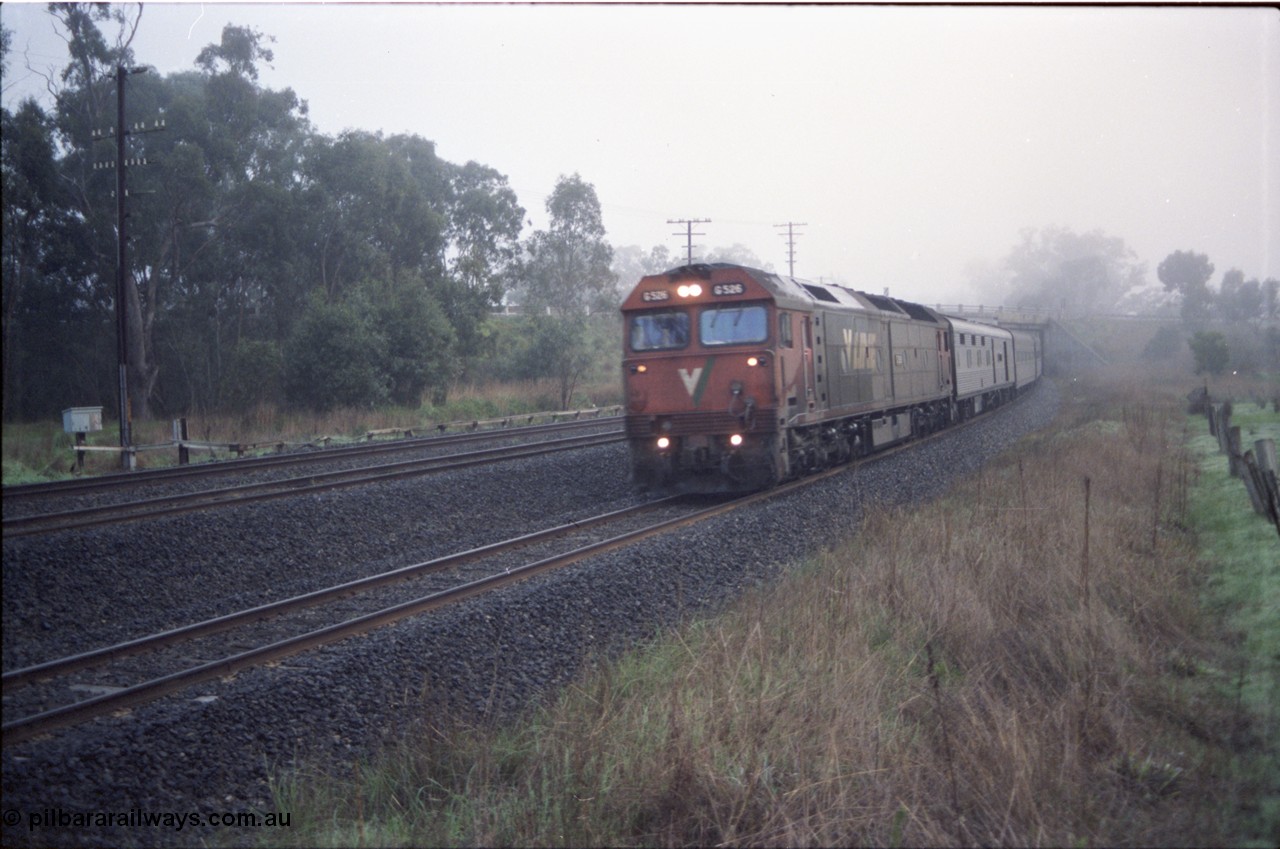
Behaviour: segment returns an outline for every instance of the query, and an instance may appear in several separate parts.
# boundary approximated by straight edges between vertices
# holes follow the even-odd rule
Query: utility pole
[[[685,235],[687,242],[687,264],[692,264],[692,235],[705,235],[705,233],[694,233],[692,228],[694,224],[710,223],[711,219],[668,219],[667,224],[679,224],[686,225],[685,233],[676,232],[672,235]]]
[[[788,248],[787,252],[789,268],[789,276],[794,277],[795,245],[795,239],[802,234],[795,233],[795,228],[807,226],[806,223],[788,221],[783,224],[778,224],[772,225],[776,228],[787,227],[787,240]]]
[[[127,159],[126,136],[132,133],[157,131],[164,128],[164,121],[157,121],[150,128],[140,124],[130,130],[125,127],[126,78],[131,74],[146,73],[146,66],[129,69],[121,65],[116,68],[117,97],[116,130],[94,131],[94,139],[105,139],[114,135],[116,140],[116,156],[114,162],[94,164],[95,169],[114,167],[116,173],[115,190],[117,226],[116,283],[116,309],[118,372],[118,397],[120,425],[121,466],[124,471],[132,471],[135,467],[131,430],[132,412],[128,386],[128,329],[126,276],[128,272],[127,257],[127,194],[126,171],[128,165],[148,165],[146,158]]]

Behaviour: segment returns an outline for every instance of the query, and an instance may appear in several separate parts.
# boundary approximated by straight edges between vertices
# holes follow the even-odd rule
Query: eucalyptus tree
[[[158,363],[164,363],[160,394],[168,407],[220,406],[237,349],[275,341],[303,296],[297,281],[301,249],[291,234],[301,206],[298,183],[311,132],[305,105],[290,88],[274,92],[258,85],[258,63],[271,62],[270,39],[255,30],[228,25],[217,44],[207,45],[196,58],[196,70],[160,79],[142,77],[137,88],[139,110],[165,114],[166,131],[146,137],[148,155],[157,153],[158,164],[144,176],[154,194],[137,203],[146,227],[139,235],[139,280],[149,307],[143,320]]]
[[[1121,238],[1108,236],[1100,229],[1081,234],[1064,227],[1048,227],[1041,230],[1023,230],[1020,242],[1009,254],[1004,263],[1010,290],[1008,296],[1014,305],[1059,310],[1069,307],[1081,310],[1104,312],[1112,308],[1126,292],[1142,283],[1146,275],[1146,267]]]
[[[506,177],[494,169],[470,160],[465,165],[450,167],[446,257],[447,269],[440,300],[457,334],[460,356],[471,359],[486,352],[486,318],[489,312],[500,304],[507,289],[513,284],[520,257],[520,239],[525,213]]]
[[[418,136],[348,131],[333,139],[316,139],[307,161],[302,197],[311,212],[305,222],[308,276],[328,308],[352,309],[359,318],[350,331],[367,336],[367,350],[374,353],[373,371],[365,377],[363,403],[417,404],[425,390],[442,399],[459,366],[458,335],[454,327],[484,305],[473,305],[458,297],[460,290],[450,279],[447,260],[453,195],[452,166],[437,157],[433,143]],[[309,398],[305,380],[290,380],[291,397],[312,406],[331,402],[332,398]],[[346,374],[334,377],[349,388],[357,383]],[[323,311],[313,301],[308,312]]]
[[[99,300],[93,258],[83,248],[92,240],[67,184],[61,177],[54,140],[53,119],[33,100],[25,100],[12,115],[6,108],[0,116],[0,143],[3,178],[3,223],[0,234],[3,251],[3,333],[4,415],[7,420],[54,413],[72,403],[87,403],[109,389],[95,365],[110,358],[109,315]]]
[[[303,105],[291,91],[267,92],[257,84],[257,64],[272,60],[267,38],[254,30],[229,25],[218,42],[202,49],[194,71],[163,77],[153,73],[127,75],[126,125],[164,117],[167,131],[147,134],[130,133],[127,156],[151,163],[131,170],[128,195],[129,255],[123,283],[133,413],[144,418],[155,408],[167,410],[217,402],[224,352],[246,334],[246,318],[272,314],[272,299],[293,286],[296,257],[283,233],[294,216],[298,161],[310,132]],[[108,315],[114,310],[116,236],[112,172],[94,170],[94,160],[107,160],[113,150],[94,143],[101,130],[115,128],[116,68],[137,69],[130,43],[142,17],[141,9],[93,4],[60,4],[49,7],[67,41],[69,61],[55,85],[59,168],[87,234],[82,245],[95,304]],[[109,43],[101,27],[116,25],[115,43]]]
[[[1255,278],[1246,280],[1243,271],[1235,268],[1224,273],[1217,299],[1218,313],[1227,322],[1260,322],[1265,320],[1266,295],[1263,282]]]
[[[612,295],[616,290],[616,276],[610,268],[613,252],[606,239],[600,204],[593,186],[577,174],[560,178],[545,204],[551,220],[549,230],[534,232],[527,245],[523,271],[524,305],[530,315],[537,340],[536,355],[558,382],[561,407],[567,408],[578,383],[606,347],[608,329],[614,326]]]
[[[609,308],[609,297],[616,279],[610,267],[614,252],[606,239],[600,204],[593,185],[576,175],[560,177],[545,204],[551,223],[547,230],[535,232],[528,241],[523,275],[525,304],[532,309],[561,317],[574,318]]]
[[[4,322],[5,416],[9,418],[48,415],[67,405],[112,397],[115,334],[113,330],[115,233],[111,184],[94,171],[93,130],[104,126],[113,112],[115,90],[111,80],[116,65],[132,63],[130,45],[141,9],[91,4],[51,4],[52,21],[67,44],[68,62],[61,74],[45,80],[55,107],[48,113],[33,101],[21,103],[14,114],[5,111],[2,135],[4,146]],[[109,42],[99,25],[117,25],[114,42]]]
[[[1209,321],[1213,306],[1213,292],[1207,287],[1215,267],[1206,254],[1178,250],[1166,257],[1158,266],[1157,273],[1166,290],[1179,292],[1182,296],[1181,314],[1185,324],[1197,326]]]
[[[333,139],[317,138],[305,164],[303,200],[314,213],[308,220],[307,247],[310,278],[333,300],[366,279],[391,277],[408,272],[422,274],[428,285],[442,275],[446,183],[432,143],[414,136],[399,136],[387,139],[380,133],[350,130]]]
[[[646,251],[638,245],[615,247],[611,264],[611,269],[615,276],[615,291],[613,297],[619,305],[633,286],[644,276],[669,270],[683,263],[683,258],[673,258],[671,251],[666,245],[657,245]]]
[[[307,106],[291,89],[269,90],[259,83],[259,69],[273,60],[272,39],[251,28],[227,25],[217,42],[202,48],[191,70],[163,76],[153,72],[128,76],[126,124],[164,118],[164,132],[130,134],[128,156],[149,161],[129,173],[129,266],[123,284],[134,415],[202,408],[241,407],[278,398],[291,378],[285,347],[297,353],[300,322],[331,328],[333,311],[354,310],[357,332],[376,354],[362,398],[413,404],[427,389],[439,398],[458,371],[460,358],[481,350],[488,313],[521,269],[519,241],[524,212],[502,174],[474,161],[460,167],[439,159],[433,143],[418,136],[349,131],[336,137],[321,136],[310,125]],[[113,397],[116,233],[113,173],[92,167],[115,151],[93,131],[115,126],[116,69],[136,67],[131,42],[142,18],[141,6],[60,3],[49,8],[69,51],[65,70],[49,82],[56,106],[47,116],[34,103],[4,117],[4,275],[5,415],[53,413],[61,406]],[[92,353],[67,366],[50,355],[59,349]]]

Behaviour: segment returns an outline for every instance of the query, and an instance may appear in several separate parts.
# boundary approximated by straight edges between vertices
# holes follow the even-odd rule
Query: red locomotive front
[[[740,266],[703,265],[686,267],[643,278],[623,304],[624,338],[623,370],[626,407],[625,430],[630,443],[634,478],[642,487],[697,492],[754,489],[770,485],[777,479],[778,385],[782,382],[778,358],[779,314],[772,293]],[[784,314],[786,334],[790,333],[790,317]]]

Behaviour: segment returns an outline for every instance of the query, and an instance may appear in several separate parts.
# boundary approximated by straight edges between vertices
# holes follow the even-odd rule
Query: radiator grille
[[[721,412],[682,413],[667,415],[628,415],[625,419],[625,433],[630,438],[641,438],[658,435],[681,436],[712,433],[731,433],[738,432],[756,434],[777,432],[777,412],[773,409],[756,409],[745,427],[740,417]]]

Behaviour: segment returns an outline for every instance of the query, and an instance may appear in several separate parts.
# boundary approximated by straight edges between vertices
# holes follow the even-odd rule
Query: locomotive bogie
[[[750,437],[735,433],[727,435],[695,435],[631,441],[632,479],[641,489],[673,492],[700,493],[751,491],[770,487],[780,480],[773,434]]]

